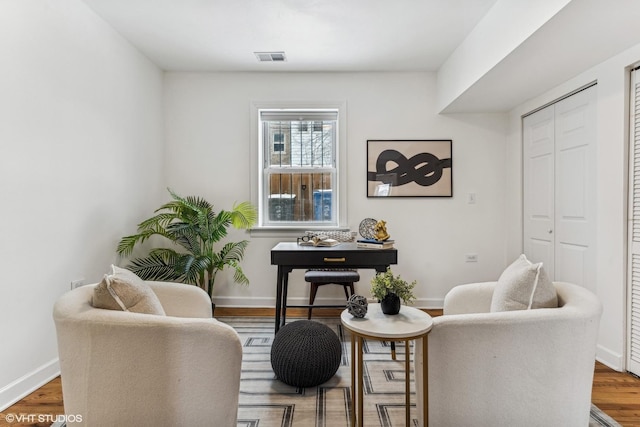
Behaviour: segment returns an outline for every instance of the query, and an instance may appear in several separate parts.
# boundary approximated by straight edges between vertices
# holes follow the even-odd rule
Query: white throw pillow
[[[491,312],[532,309],[539,308],[553,308],[558,306],[557,295],[555,287],[544,270],[542,263],[532,264],[523,253],[519,258],[506,268],[499,278],[494,291],[490,308]]]
[[[141,278],[131,271],[112,265],[112,273],[105,275],[103,279],[95,288],[92,303],[94,307],[114,310],[118,310],[149,314],[165,315],[164,310],[158,298],[150,287]]]

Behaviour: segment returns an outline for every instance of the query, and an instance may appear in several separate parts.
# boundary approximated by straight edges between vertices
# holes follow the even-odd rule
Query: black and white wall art
[[[367,140],[367,197],[452,197],[453,193],[452,174],[452,140]]]

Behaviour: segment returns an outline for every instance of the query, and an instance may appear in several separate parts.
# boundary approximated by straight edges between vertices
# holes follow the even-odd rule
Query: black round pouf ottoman
[[[299,387],[312,387],[323,383],[330,379],[338,370],[341,359],[341,344],[337,335],[327,326],[319,322],[307,320],[299,320],[287,324],[280,329],[275,336],[271,349],[271,365],[278,379],[289,385]]]

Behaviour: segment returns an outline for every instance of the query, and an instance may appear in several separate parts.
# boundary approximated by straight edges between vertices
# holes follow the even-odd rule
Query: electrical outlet
[[[71,290],[75,289],[82,286],[86,284],[84,278],[80,279],[73,280],[70,282],[71,288]]]
[[[469,253],[465,255],[465,262],[469,263],[474,262],[478,262],[478,255],[475,253]]]

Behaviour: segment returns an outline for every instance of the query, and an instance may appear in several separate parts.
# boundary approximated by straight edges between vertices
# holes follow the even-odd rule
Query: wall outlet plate
[[[474,253],[467,253],[469,254],[465,254],[465,262],[469,263],[472,262],[478,262],[478,254]]]

